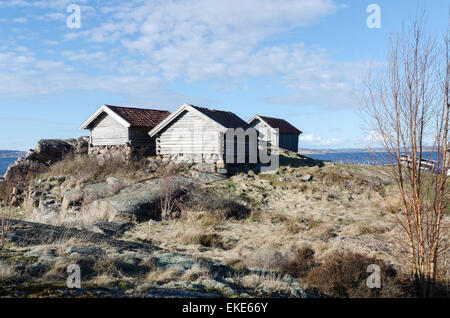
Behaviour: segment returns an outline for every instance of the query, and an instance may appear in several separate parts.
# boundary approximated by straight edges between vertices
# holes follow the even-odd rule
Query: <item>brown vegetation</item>
[[[97,158],[90,156],[83,156],[67,156],[61,161],[57,162],[50,167],[48,172],[45,173],[44,176],[60,176],[69,175],[77,180],[96,181],[105,181],[107,177],[113,176],[116,177],[135,177],[137,181],[138,179],[147,176],[144,162],[129,161],[125,162],[123,160],[113,157],[105,163],[100,162]]]

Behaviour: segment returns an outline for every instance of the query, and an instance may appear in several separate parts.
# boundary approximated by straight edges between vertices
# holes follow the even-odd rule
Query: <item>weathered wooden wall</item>
[[[124,127],[108,114],[104,113],[105,114],[100,115],[92,125],[91,134],[91,142],[93,146],[120,145],[127,144],[129,140],[128,128]]]
[[[279,139],[279,146],[280,148],[289,150],[294,152],[298,152],[298,150],[299,136],[296,134],[280,134]]]
[[[185,111],[158,134],[157,141],[157,153],[163,155],[167,154],[171,155],[182,154],[219,154],[220,144],[218,131],[210,122],[191,112]]]

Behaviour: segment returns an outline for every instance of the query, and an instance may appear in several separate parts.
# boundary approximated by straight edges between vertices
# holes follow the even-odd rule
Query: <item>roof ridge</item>
[[[166,110],[155,109],[145,108],[133,107],[127,106],[123,106],[111,105],[105,104],[104,106],[108,107],[117,108],[129,109],[138,110],[146,110],[155,111],[166,112],[170,112]]]
[[[258,115],[259,117],[264,118],[268,118],[273,119],[282,120],[287,122],[288,121],[282,118],[275,117],[265,116]]]
[[[234,114],[233,112],[225,110],[220,110],[212,108],[204,107],[203,106],[189,105],[196,108],[205,109],[211,111],[220,112],[224,112],[232,114]]]

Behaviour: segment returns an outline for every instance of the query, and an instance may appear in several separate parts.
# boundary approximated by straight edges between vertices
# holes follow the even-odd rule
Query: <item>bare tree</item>
[[[362,101],[367,120],[380,145],[387,150],[390,165],[380,165],[383,172],[391,176],[396,183],[401,200],[402,213],[397,218],[405,234],[402,241],[407,247],[412,277],[416,283],[421,296],[428,297],[432,295],[432,288],[436,281],[439,263],[439,258],[448,246],[448,237],[442,231],[445,219],[445,214],[449,212],[449,191],[447,174],[449,162],[448,124],[449,120],[449,32],[442,41],[426,33],[425,14],[421,14],[399,34],[391,36],[387,63],[384,68],[375,74],[371,74],[365,84]],[[423,171],[423,159],[431,159],[433,153],[438,155],[434,159],[437,167],[431,172]],[[408,155],[409,162],[402,161],[402,155]],[[377,154],[372,153],[373,159],[382,161]],[[433,146],[429,150],[426,145]]]

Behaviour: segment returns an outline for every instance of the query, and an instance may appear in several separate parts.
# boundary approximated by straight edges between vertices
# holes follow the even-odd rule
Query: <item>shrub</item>
[[[161,218],[166,220],[176,218],[180,216],[180,212],[178,201],[178,199],[184,192],[176,190],[174,184],[168,177],[163,177],[160,183],[160,193],[159,206]]]
[[[256,251],[253,253],[242,258],[242,262],[244,263],[246,267],[251,268],[253,267],[261,269],[269,270],[275,272],[280,271],[285,261],[285,257],[279,250],[271,248],[265,248]]]
[[[224,247],[221,236],[217,234],[210,234],[206,235],[201,235],[199,238],[199,244],[205,247],[219,248],[223,248]]]
[[[185,242],[189,243],[198,244],[204,247],[211,248],[217,248],[221,249],[226,250],[232,249],[234,247],[231,243],[227,242],[224,242],[224,241],[221,235],[213,233],[209,234],[189,234],[184,236],[184,238]]]
[[[286,274],[289,274],[295,277],[302,278],[308,275],[308,274],[317,264],[315,260],[315,251],[308,247],[303,247],[297,249],[292,256],[287,258],[281,267],[281,271]]]
[[[197,189],[195,188],[190,190],[183,199],[183,204],[184,208],[196,211],[204,211],[214,213],[218,218],[229,219],[244,219],[250,214],[250,210],[244,205],[242,199],[231,195],[224,196],[223,194],[219,195],[211,190]]]
[[[354,253],[335,252],[324,260],[321,264],[311,269],[305,280],[308,287],[312,292],[321,296],[342,298],[351,297],[405,297],[414,295],[413,289],[411,283],[403,275],[399,273],[391,266],[385,264],[377,259]],[[380,266],[382,278],[382,289],[369,289],[366,284],[368,276],[367,267],[371,264],[376,264]]]

